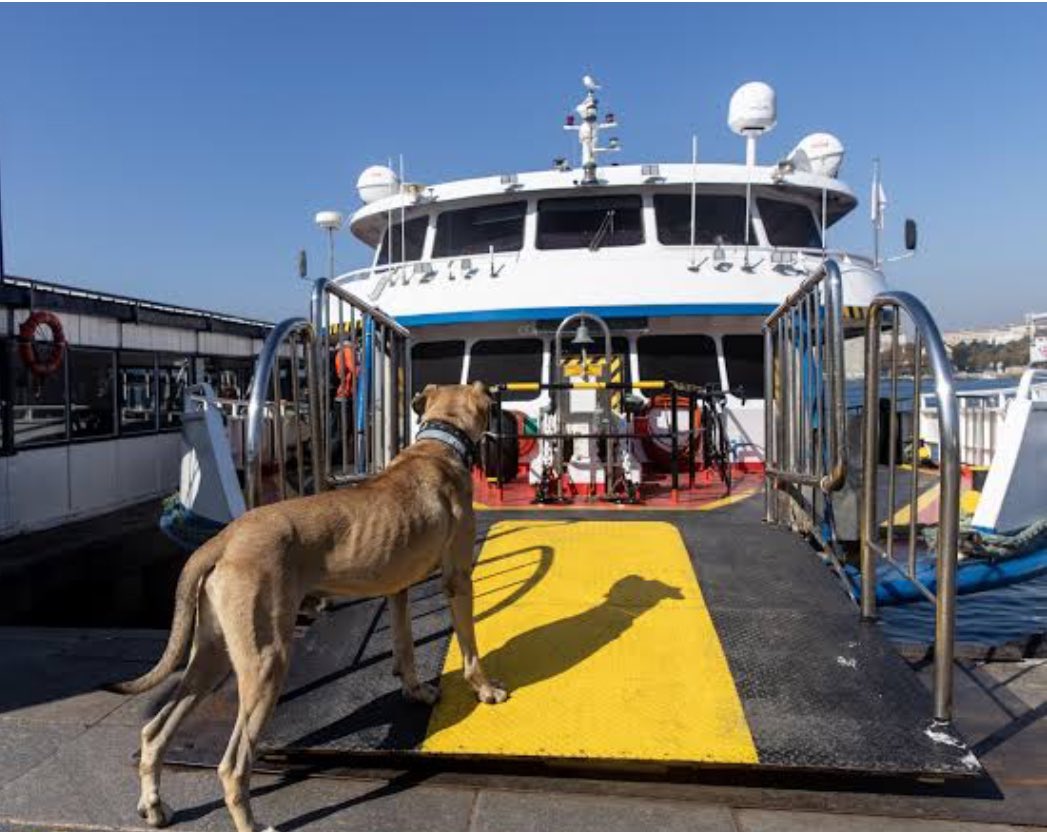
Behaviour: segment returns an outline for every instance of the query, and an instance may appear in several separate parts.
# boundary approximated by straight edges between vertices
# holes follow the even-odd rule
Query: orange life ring
[[[349,398],[353,395],[357,370],[357,366],[353,347],[347,343],[336,349],[335,358],[335,369],[340,381],[335,398],[344,399]]]
[[[61,322],[57,315],[49,311],[40,310],[31,314],[21,325],[19,331],[19,352],[21,360],[34,376],[42,378],[50,375],[57,371],[61,366],[67,344]],[[42,325],[51,331],[51,348],[46,359],[40,357],[35,341],[37,331]]]

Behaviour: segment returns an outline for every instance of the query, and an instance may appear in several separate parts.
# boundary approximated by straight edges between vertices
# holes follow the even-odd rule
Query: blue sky
[[[892,269],[894,284],[923,296],[946,327],[1015,320],[1025,311],[1047,311],[1047,281],[1035,241],[1043,238],[1047,168],[1044,162],[1047,8],[1027,6],[643,5],[293,6],[0,6],[0,163],[7,272],[274,319],[305,312],[306,289],[295,277],[295,251],[306,247],[315,271],[322,269],[324,247],[311,219],[316,209],[356,207],[355,179],[365,165],[404,153],[411,180],[432,181],[546,166],[569,149],[561,118],[580,97],[579,76],[590,70],[605,84],[602,101],[619,115],[623,162],[687,160],[693,131],[706,161],[740,160],[744,148],[725,126],[728,96],[743,81],[765,79],[778,91],[779,125],[761,146],[761,159],[779,158],[809,131],[830,130],[848,147],[842,176],[863,200],[833,241],[866,252],[871,246],[867,202],[872,157],[881,156],[890,205],[887,240],[899,250],[904,216],[920,220],[921,253]],[[339,240],[339,267],[364,265],[367,253],[346,234]]]

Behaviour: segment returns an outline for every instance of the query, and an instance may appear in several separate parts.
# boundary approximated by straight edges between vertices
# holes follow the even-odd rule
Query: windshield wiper
[[[600,225],[589,244],[589,251],[597,251],[600,247],[605,237],[609,234],[613,234],[614,228],[614,223],[615,209],[609,209],[606,213]]]

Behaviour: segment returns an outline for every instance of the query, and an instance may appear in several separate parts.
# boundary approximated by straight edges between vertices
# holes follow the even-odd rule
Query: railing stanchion
[[[669,382],[668,387],[670,402],[671,446],[671,499],[674,503],[678,501],[679,481],[678,416],[676,394],[676,386]]]

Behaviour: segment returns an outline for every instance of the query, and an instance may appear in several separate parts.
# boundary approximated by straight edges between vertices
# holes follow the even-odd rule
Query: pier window
[[[808,206],[797,203],[777,200],[759,199],[757,203],[769,244],[776,247],[788,247],[817,249],[822,247],[821,236],[813,213]]]
[[[465,342],[460,340],[419,343],[412,348],[412,395],[419,393],[427,384],[460,384],[465,351]]]
[[[107,437],[115,435],[115,356],[112,351],[77,348],[72,348],[68,350],[69,370],[69,404],[70,438],[75,439]]]
[[[426,233],[429,222],[427,214],[408,220],[404,223],[395,222],[383,235],[377,259],[377,265],[388,265],[390,261],[390,237],[392,252],[392,263],[417,261],[422,258]]]
[[[211,385],[218,399],[246,399],[248,395],[248,388],[253,375],[254,363],[253,359],[222,356],[205,356],[203,363],[203,381]]]
[[[763,336],[752,334],[746,335],[725,335],[722,339],[722,344],[729,388],[743,387],[745,398],[761,399],[764,395],[764,345]]]
[[[14,447],[18,449],[58,442],[67,441],[65,365],[60,366],[57,371],[45,377],[35,377],[20,360],[17,343],[13,339],[8,342],[7,368],[11,374],[11,384],[13,435]]]
[[[433,257],[446,257],[483,254],[494,252],[518,251],[523,247],[524,223],[527,206],[526,200],[442,212],[437,218]]]
[[[121,352],[119,356],[118,391],[120,406],[120,434],[131,434],[155,431],[157,426],[156,361],[154,353],[130,352]]]
[[[159,424],[161,430],[177,430],[181,428],[183,404],[183,394],[186,386],[192,382],[192,365],[189,357],[181,356],[160,355],[158,359],[158,384]]]
[[[468,382],[479,380],[489,385],[510,382],[541,382],[543,349],[542,340],[535,338],[518,338],[495,340],[481,340],[474,343],[471,349]],[[502,397],[502,401],[528,401],[539,397],[539,390],[529,391],[506,391]]]
[[[695,235],[694,241],[696,245],[745,245],[745,196],[698,194],[694,201]],[[669,246],[685,246],[691,243],[692,200],[690,194],[662,194],[654,196],[654,203],[659,243]],[[755,233],[750,225],[750,242],[755,244],[757,240]]]
[[[711,337],[699,334],[681,334],[677,335],[657,335],[640,337],[637,342],[640,378],[646,381],[669,381],[699,385],[711,384],[719,387],[721,383],[715,343]]]
[[[641,211],[642,201],[639,195],[576,197],[539,200],[536,248],[550,250],[580,248],[600,248],[639,245],[644,241]]]

